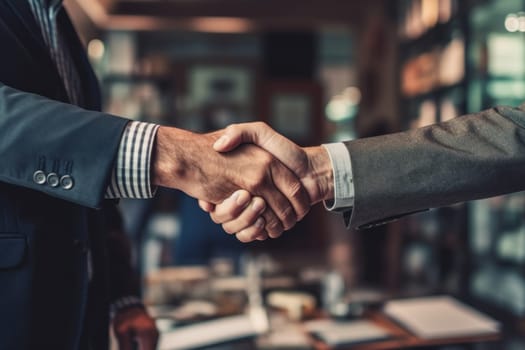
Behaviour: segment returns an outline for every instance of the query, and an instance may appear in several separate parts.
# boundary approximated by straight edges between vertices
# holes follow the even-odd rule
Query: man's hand
[[[323,200],[331,199],[334,195],[333,182],[333,172],[328,154],[322,147],[301,148],[281,135],[277,133],[264,123],[258,122],[254,123],[230,125],[214,145],[215,150],[226,153],[244,143],[253,143],[271,153],[297,175],[308,192],[312,205]],[[226,232],[235,233],[238,239],[243,242],[266,239],[264,233],[261,229],[264,225],[264,219],[248,210],[249,206],[238,205],[236,201],[229,198],[219,205],[214,205],[201,200],[199,203],[202,209],[209,212],[215,223],[222,223]],[[235,197],[247,198],[242,203],[255,202],[262,202],[263,198],[256,197],[252,198],[248,192],[239,191]]]
[[[155,324],[155,321],[151,318],[143,307],[131,307],[117,311],[117,312],[113,320],[113,329],[119,345],[119,350],[132,350],[136,349],[141,350],[156,350],[159,334]],[[138,348],[134,348],[134,343],[138,344]]]
[[[162,127],[157,132],[155,157],[153,163],[153,181],[155,185],[179,189],[191,196],[214,204],[221,203],[238,189],[245,189],[251,194],[264,198],[263,205],[259,202],[249,206],[250,200],[244,197],[234,198],[236,204],[246,210],[251,209],[259,216],[263,213],[266,233],[271,237],[278,237],[283,231],[290,228],[308,212],[310,200],[306,191],[296,175],[269,153],[253,145],[243,145],[230,152],[222,153],[215,152],[212,146],[219,137],[219,132],[207,134],[197,134],[174,128]]]
[[[265,202],[263,198],[259,197],[254,197],[248,192],[244,190],[238,190],[230,197],[220,204],[216,205],[200,200],[199,204],[202,209],[210,214],[213,221],[218,224],[222,224],[224,231],[231,234],[235,234],[238,240],[245,243],[255,240],[266,240],[268,236],[265,230],[265,219],[253,209],[256,206],[264,206]],[[239,205],[238,200],[240,197],[247,205]]]
[[[221,152],[228,152],[233,150],[243,144],[253,144],[258,146],[267,151],[279,160],[291,170],[301,180],[307,191],[312,205],[327,199],[333,198],[333,176],[331,164],[328,154],[321,146],[316,147],[302,148],[283,136],[279,134],[263,122],[252,122],[254,123],[234,124],[227,127],[213,146],[216,151]]]

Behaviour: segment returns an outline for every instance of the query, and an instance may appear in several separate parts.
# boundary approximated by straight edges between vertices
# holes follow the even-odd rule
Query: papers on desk
[[[161,334],[159,345],[159,350],[182,350],[193,349],[237,340],[252,337],[267,331],[267,324],[260,325],[268,320],[260,320],[261,315],[252,316],[246,315],[234,316],[221,318],[216,320],[203,322],[175,329]]]
[[[463,337],[485,335],[498,334],[500,326],[498,322],[463,304],[451,297],[445,296],[430,297],[393,301],[388,302],[383,309],[385,313],[417,336],[427,339]]]
[[[391,336],[389,332],[373,323],[365,320],[354,321],[338,322],[331,320],[320,320],[318,321],[312,321],[305,324],[307,331],[311,333],[328,345],[333,347],[356,344],[380,340],[389,338]]]

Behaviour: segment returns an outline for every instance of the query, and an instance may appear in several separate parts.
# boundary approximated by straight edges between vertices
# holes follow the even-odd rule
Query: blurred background
[[[205,132],[240,122],[262,120],[302,146],[379,135],[432,124],[500,104],[516,106],[525,101],[525,0],[517,0],[253,0],[67,0],[66,4],[82,37],[103,89],[105,111],[134,119]],[[356,232],[347,231],[340,216],[329,213],[319,204],[306,219],[278,240],[242,245],[211,222],[192,199],[179,192],[159,189],[156,198],[148,201],[121,200],[125,226],[134,247],[134,259],[143,283],[143,298],[153,312],[177,324],[238,313],[249,300],[245,280],[265,278],[259,289],[265,306],[276,293],[293,292],[314,297],[315,308],[334,316],[361,316],[362,309],[392,298],[450,294],[500,321],[502,336],[495,342],[479,341],[469,345],[446,345],[445,349],[525,349],[525,196],[521,193],[448,207],[413,216],[375,229]],[[259,348],[271,348],[271,340],[256,342]],[[293,317],[304,318],[304,309]]]

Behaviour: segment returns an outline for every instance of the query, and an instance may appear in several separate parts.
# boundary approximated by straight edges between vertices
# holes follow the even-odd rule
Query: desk
[[[369,320],[386,329],[394,336],[394,338],[365,344],[342,347],[338,347],[338,350],[344,349],[359,350],[378,350],[401,349],[416,347],[433,346],[443,346],[453,344],[475,343],[496,341],[501,338],[501,334],[491,335],[487,335],[467,337],[435,339],[423,339],[415,336],[391,320],[382,313],[378,311],[370,311],[365,315],[365,319]],[[315,350],[331,350],[331,348],[319,340],[309,335],[308,336]]]

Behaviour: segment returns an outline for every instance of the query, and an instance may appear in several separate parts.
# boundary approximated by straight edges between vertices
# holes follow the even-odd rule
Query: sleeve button
[[[38,184],[41,185],[45,184],[46,182],[46,177],[45,173],[41,170],[38,170],[34,172],[33,177],[33,181]]]
[[[65,175],[61,177],[60,182],[61,187],[66,190],[69,190],[73,188],[74,184],[73,178],[69,175]]]
[[[47,182],[49,186],[53,187],[57,187],[59,184],[59,178],[57,174],[55,173],[49,173],[47,177]]]

